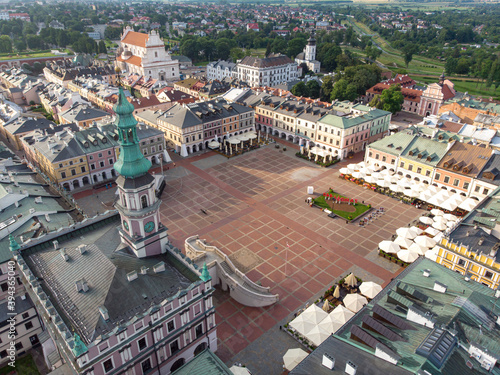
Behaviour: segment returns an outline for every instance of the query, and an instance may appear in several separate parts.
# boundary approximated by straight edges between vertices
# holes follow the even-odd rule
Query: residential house
[[[86,104],[78,103],[66,111],[59,114],[59,120],[61,124],[76,123],[80,127],[84,128],[92,125],[93,123],[103,119],[110,114],[106,112],[98,109],[96,109]]]
[[[414,134],[405,132],[398,132],[393,135],[383,138],[375,142],[369,144],[365,153],[365,161],[367,165],[372,165],[378,168],[378,167],[388,169],[393,172],[396,172],[399,164],[399,159],[401,155],[407,148],[410,143],[414,140],[415,136]]]

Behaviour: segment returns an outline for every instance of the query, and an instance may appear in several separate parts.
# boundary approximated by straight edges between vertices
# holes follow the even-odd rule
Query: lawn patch
[[[322,208],[332,211],[334,214],[350,221],[355,219],[370,209],[371,209],[371,205],[367,205],[360,203],[354,203],[349,204],[345,203],[336,203],[335,197],[347,199],[348,198],[337,193],[330,189],[327,194],[332,194],[334,198],[330,200],[330,199],[327,200],[325,196],[319,196],[313,200],[314,204]]]
[[[0,369],[0,375],[15,374],[21,375],[23,374],[38,375],[40,374],[32,356],[29,354],[22,357],[16,359],[15,363],[15,367],[10,367],[12,366],[7,365],[1,368]]]

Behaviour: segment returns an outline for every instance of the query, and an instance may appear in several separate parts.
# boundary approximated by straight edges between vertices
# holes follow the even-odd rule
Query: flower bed
[[[385,258],[390,260],[390,261],[399,265],[403,267],[407,267],[409,264],[401,260],[396,256],[394,256],[385,252],[384,251],[379,249],[379,256],[381,256]]]
[[[333,159],[326,163],[323,162],[319,160],[315,162],[314,159],[315,158],[309,158],[308,155],[297,152],[295,155],[300,158],[313,162],[316,164],[324,167],[328,167],[337,163],[340,160],[337,158]]]
[[[371,205],[367,205],[359,203],[358,204],[356,199],[349,199],[337,193],[335,193],[331,188],[328,192],[323,195],[318,197],[313,200],[314,204],[322,208],[332,211],[334,214],[350,221],[355,219],[370,209],[371,209]],[[338,199],[345,200],[348,200],[353,203],[348,205],[349,210],[340,210],[332,209],[326,198],[327,198],[327,194],[331,196],[333,201]],[[346,203],[347,201],[341,201]]]

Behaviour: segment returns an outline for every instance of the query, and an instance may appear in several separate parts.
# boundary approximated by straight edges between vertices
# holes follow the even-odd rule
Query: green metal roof
[[[190,361],[183,365],[182,367],[171,373],[171,375],[233,375],[227,366],[213,353],[208,349],[207,349],[196,356]]]
[[[323,117],[318,121],[321,123],[339,128],[345,129],[365,123],[388,115],[390,112],[374,109],[365,114],[353,116],[340,116],[328,114]]]
[[[128,102],[123,91],[122,87],[120,87],[118,101],[114,108],[117,117],[115,123],[119,131],[120,154],[118,160],[114,165],[114,169],[122,176],[126,178],[135,178],[140,176],[146,174],[153,164],[142,154],[137,135],[137,122],[133,115],[134,108],[132,104]]]
[[[406,159],[413,160],[419,163],[432,166],[436,166],[446,153],[448,144],[439,142],[435,140],[417,136],[410,143],[406,149],[406,150],[400,155]],[[413,155],[409,155],[411,151],[413,151]]]
[[[404,133],[406,132],[399,132],[395,134],[381,139],[377,141],[370,144],[369,148],[387,153],[393,155],[398,156],[402,154],[403,152],[415,137],[415,135]]]

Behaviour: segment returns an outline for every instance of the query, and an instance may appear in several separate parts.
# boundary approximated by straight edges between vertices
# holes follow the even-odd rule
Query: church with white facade
[[[313,35],[308,39],[308,43],[301,54],[300,52],[296,57],[295,62],[299,65],[303,63],[307,65],[308,69],[314,73],[319,73],[320,69],[321,63],[315,59],[316,57],[316,40]]]
[[[171,58],[170,53],[165,50],[165,46],[157,31],[153,30],[149,33],[142,33],[136,32],[131,28],[127,26],[121,38],[121,45],[117,52],[116,65],[124,72],[131,74],[137,74],[149,78],[165,81],[172,81],[180,79],[179,68],[179,61]]]

